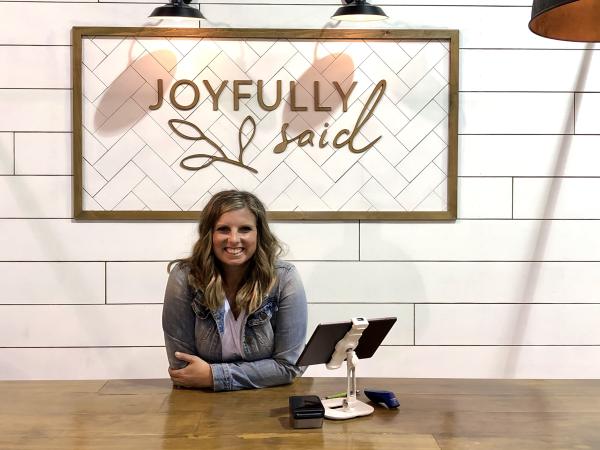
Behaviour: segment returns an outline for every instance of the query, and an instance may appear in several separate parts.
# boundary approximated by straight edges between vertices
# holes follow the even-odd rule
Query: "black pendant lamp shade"
[[[371,21],[388,19],[388,17],[380,7],[369,4],[366,0],[343,0],[346,4],[338,9],[332,17],[331,19],[351,21]]]
[[[205,19],[199,9],[189,6],[190,0],[171,0],[171,3],[155,8],[149,17],[162,18],[190,19],[194,20]]]
[[[532,14],[529,26],[531,31],[543,37],[560,40],[583,42],[600,42],[600,0],[533,0]]]

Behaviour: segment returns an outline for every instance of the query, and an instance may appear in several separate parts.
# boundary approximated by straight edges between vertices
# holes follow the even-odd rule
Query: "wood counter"
[[[80,450],[87,449],[259,449],[326,449],[499,450],[600,449],[600,380],[461,380],[439,379],[359,379],[359,388],[394,390],[402,406],[396,411],[377,406],[373,415],[340,422],[325,420],[321,429],[296,430],[290,427],[288,417],[288,396],[310,394],[322,396],[345,389],[345,378],[301,378],[291,385],[266,389],[218,393],[172,388],[169,380],[29,381],[0,381],[0,449]]]

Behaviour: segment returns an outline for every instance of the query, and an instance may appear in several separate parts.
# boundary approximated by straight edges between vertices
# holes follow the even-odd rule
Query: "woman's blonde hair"
[[[256,219],[257,235],[257,250],[251,259],[245,276],[235,298],[230,300],[235,302],[238,307],[246,309],[248,313],[254,312],[273,286],[276,278],[275,260],[283,251],[282,246],[270,229],[267,221],[265,207],[257,197],[249,192],[233,190],[218,192],[208,202],[201,214],[199,225],[199,240],[194,244],[191,255],[187,258],[173,261],[168,266],[169,270],[176,262],[189,268],[188,282],[203,293],[203,304],[213,311],[217,310],[223,303],[225,295],[220,263],[215,256],[212,245],[212,236],[215,224],[223,213],[235,210],[246,208],[253,213]]]

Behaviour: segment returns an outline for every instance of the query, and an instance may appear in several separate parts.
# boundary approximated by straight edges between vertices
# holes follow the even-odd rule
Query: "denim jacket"
[[[242,335],[242,361],[222,361],[221,337],[224,330],[224,306],[213,312],[202,304],[202,292],[195,290],[188,282],[189,269],[183,268],[178,264],[171,271],[166,288],[162,320],[167,354],[170,367],[178,369],[186,366],[186,362],[177,359],[174,355],[176,351],[197,355],[211,365],[215,391],[265,387],[289,383],[306,368],[294,366],[304,347],[307,323],[307,305],[305,293],[296,268],[290,263],[277,261],[275,266],[277,276],[276,283],[257,310],[247,316]]]

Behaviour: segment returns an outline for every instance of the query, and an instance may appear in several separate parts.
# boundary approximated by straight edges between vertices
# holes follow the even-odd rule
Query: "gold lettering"
[[[197,86],[194,82],[190,80],[183,79],[174,83],[170,91],[170,100],[172,105],[178,109],[183,110],[189,110],[194,108],[197,104],[199,100],[200,96],[199,90]],[[182,105],[176,101],[176,92],[177,88],[182,85],[188,86],[193,89],[194,94],[194,98],[192,102],[188,105]]]
[[[163,80],[158,78],[157,83],[157,100],[156,104],[148,106],[150,110],[155,110],[159,109],[162,105],[163,99]]]
[[[346,146],[351,153],[362,153],[372,148],[383,137],[380,136],[361,147],[355,144],[356,139],[373,115],[384,95],[387,85],[386,80],[380,80],[375,86],[359,114],[352,129],[342,129],[338,131],[332,141],[328,140],[329,123],[325,122],[321,134],[309,128],[304,130],[293,136],[288,135],[289,123],[282,123],[280,134],[280,141],[273,149],[273,153],[281,153],[287,150],[289,144],[295,142],[298,147],[310,146],[315,148],[315,141],[318,136],[318,148],[324,148],[330,145],[337,150]],[[200,90],[194,81],[183,79],[174,83],[169,92],[171,104],[176,108],[182,110],[191,110],[200,102]],[[238,165],[251,171],[255,169],[246,166],[242,161],[242,155],[256,132],[256,123],[251,116],[247,116],[240,128],[239,141],[240,152],[237,161],[224,157],[209,158],[208,154],[199,154],[193,156],[207,159],[199,168],[204,168],[216,160]],[[270,104],[265,103],[265,80],[257,80],[257,102],[264,111],[274,111],[282,104],[282,80],[275,80],[275,100]],[[253,98],[250,93],[242,90],[242,86],[249,86],[253,85],[253,80],[233,80],[233,109],[238,112],[240,108],[240,100]],[[211,99],[214,111],[218,111],[220,97],[228,85],[228,81],[222,81],[215,89],[207,79],[202,81]],[[337,81],[332,81],[333,85],[342,102],[343,111],[348,112],[350,98],[357,84],[356,80],[352,82],[345,91]],[[313,81],[313,103],[314,111],[331,111],[333,107],[321,105],[320,81]],[[290,80],[290,110],[295,111],[308,111],[309,107],[298,104],[297,91],[297,82]],[[157,79],[156,92],[157,96],[155,104],[149,106],[149,110],[157,110],[162,106],[164,91],[164,80]],[[182,104],[177,100],[178,90],[181,86],[192,89],[193,99],[189,104]],[[186,139],[210,141],[200,130],[197,137],[185,136]],[[251,137],[241,131],[248,123],[251,128]],[[176,119],[169,121],[169,125],[173,127],[171,122],[176,123]],[[241,139],[247,137],[248,141],[244,144]],[[179,128],[173,130],[178,134]],[[194,125],[188,125],[194,130]]]
[[[349,90],[345,93],[337,81],[333,81],[334,88],[335,88],[343,102],[343,111],[347,113],[348,107],[348,102],[349,98],[355,87],[357,83],[355,80],[350,86]]]
[[[268,105],[264,103],[264,91],[263,93],[264,85],[264,80],[257,80],[257,100],[259,104],[262,109],[268,111],[272,111],[276,109],[280,105],[282,98],[282,81],[277,79],[276,83],[276,102],[272,105]]]
[[[326,140],[327,130],[328,132],[327,128],[329,125],[326,121],[324,124],[324,130],[319,140],[319,148],[324,148],[326,147],[328,143]]]
[[[309,144],[314,147],[313,141],[314,137],[314,132],[311,130],[306,130],[301,133],[301,134],[297,136],[298,144],[301,148],[302,147]]]
[[[213,111],[217,111],[218,110],[218,106],[219,98],[222,92],[228,83],[228,81],[223,81],[220,85],[216,92],[214,91],[208,80],[203,80],[203,83],[207,90],[212,100],[213,106]]]
[[[309,109],[305,106],[297,106],[296,103],[296,82],[294,81],[290,81],[290,101],[291,111],[306,111]]]
[[[334,148],[339,149],[343,147],[349,143],[349,138],[344,141],[345,142],[339,143],[339,139],[345,135],[350,135],[350,131],[346,129],[342,129],[335,136],[332,144]]]
[[[317,111],[330,111],[333,109],[330,107],[324,106],[320,106],[320,90],[319,81],[315,81],[313,82],[314,92],[314,110]]]
[[[288,140],[286,131],[289,125],[289,123],[284,123],[282,124],[281,133],[281,142],[276,145],[273,150],[273,152],[277,154],[281,153],[285,151],[289,142],[293,142]]]
[[[240,93],[240,86],[247,86],[252,84],[252,80],[233,80],[233,94],[234,112],[239,110],[239,102],[242,98],[246,99],[251,98],[251,95],[247,93]]]
[[[274,147],[273,152],[277,154],[283,152],[287,149],[287,145],[292,142],[297,141],[298,146],[301,147],[308,145],[314,146],[313,142],[315,135],[312,130],[305,130],[295,137],[290,139],[287,135],[287,130],[290,123],[283,123],[281,130],[281,141]]]
[[[385,91],[386,85],[386,81],[381,79],[377,84],[365,104],[357,119],[353,129],[348,138],[344,143],[348,145],[349,150],[354,153],[361,153],[366,151],[373,147],[381,138],[382,136],[378,137],[373,141],[361,148],[354,148],[354,140],[362,128],[373,115],[375,110],[379,103]],[[349,130],[342,130],[338,135],[334,141],[334,147],[338,136],[344,131],[346,135]]]

